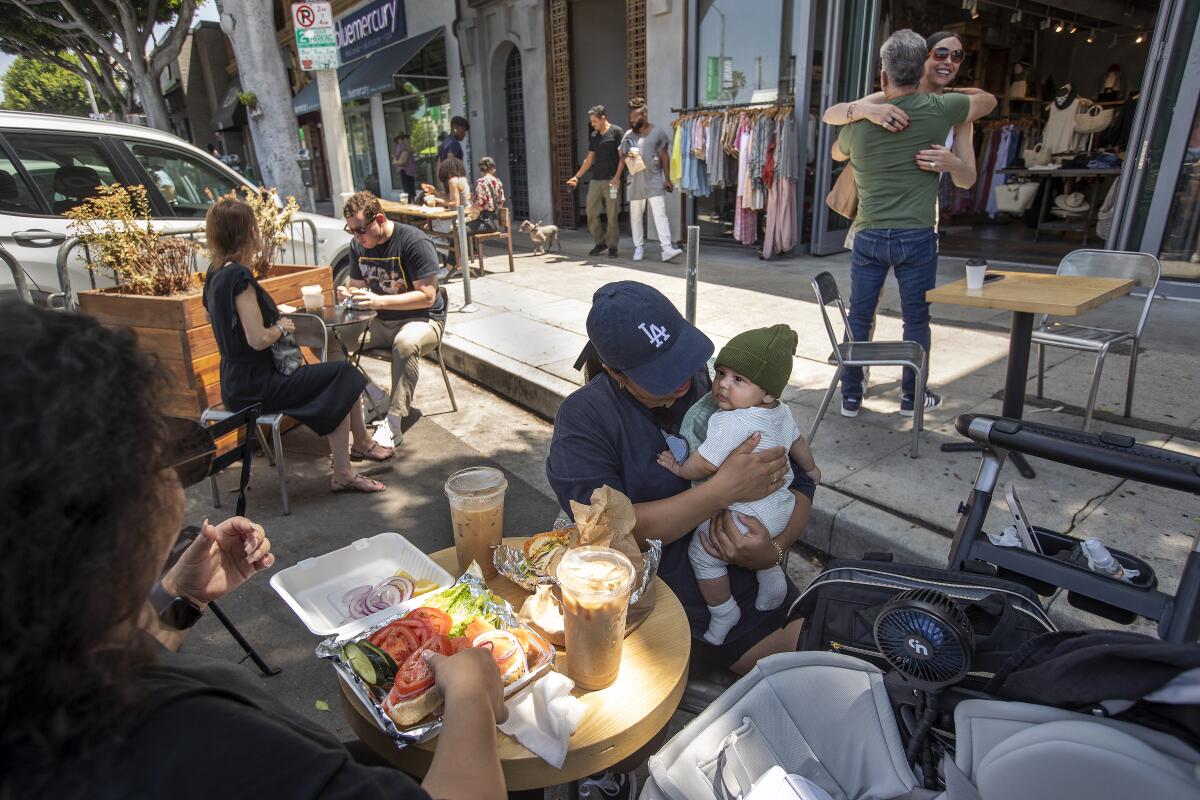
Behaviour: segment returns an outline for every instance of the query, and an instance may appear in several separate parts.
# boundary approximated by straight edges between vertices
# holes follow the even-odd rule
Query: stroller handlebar
[[[986,448],[998,448],[1175,490],[1200,494],[1200,459],[1175,451],[1138,443],[1131,437],[1110,432],[1095,434],[1038,423],[988,415],[963,414],[956,419],[955,426],[958,432]]]

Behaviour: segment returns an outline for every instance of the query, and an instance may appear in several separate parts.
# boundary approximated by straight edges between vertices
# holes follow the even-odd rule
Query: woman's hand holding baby
[[[722,464],[712,480],[717,483],[722,493],[722,505],[726,507],[736,502],[750,502],[762,499],[785,485],[788,464],[786,451],[781,447],[770,448],[759,452],[753,452],[761,437],[760,433],[753,433],[744,443],[734,450]]]

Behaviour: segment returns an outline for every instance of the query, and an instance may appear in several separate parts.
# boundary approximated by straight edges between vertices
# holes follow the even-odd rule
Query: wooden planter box
[[[157,297],[120,294],[118,287],[80,292],[80,311],[91,316],[107,326],[130,328],[135,331],[140,349],[157,355],[169,378],[169,386],[162,401],[161,411],[165,414],[198,420],[205,408],[220,403],[220,358],[214,336],[199,292],[168,297]],[[333,304],[333,274],[330,266],[274,265],[269,276],[259,283],[279,305],[287,304],[303,309],[301,286],[317,283],[324,288],[326,304]]]

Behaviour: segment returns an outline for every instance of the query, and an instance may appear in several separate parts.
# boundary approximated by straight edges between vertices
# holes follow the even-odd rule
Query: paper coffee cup
[[[324,289],[319,285],[308,285],[301,288],[305,310],[311,313],[319,313],[322,309],[324,305]]]
[[[978,290],[983,288],[984,280],[988,265],[983,261],[968,260],[965,265],[967,288],[969,290]]]

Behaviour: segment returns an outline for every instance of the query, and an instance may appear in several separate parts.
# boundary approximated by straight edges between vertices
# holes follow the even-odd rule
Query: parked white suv
[[[201,223],[214,198],[251,183],[211,155],[168,133],[134,125],[55,115],[0,111],[0,244],[21,264],[33,292],[51,293],[60,291],[56,265],[60,245],[70,236],[68,219],[61,214],[96,194],[97,186],[115,183],[146,186],[155,224],[162,230],[193,228]],[[316,227],[317,253],[314,258],[310,242],[304,258],[298,241],[294,252],[297,261],[333,265],[336,279],[343,279],[348,269],[351,238],[344,230],[344,220],[302,212],[296,216],[311,220]],[[71,259],[69,277],[76,292],[92,284],[79,258]],[[10,295],[15,287],[10,271],[0,264],[0,295]],[[296,225],[296,239],[307,225]]]

